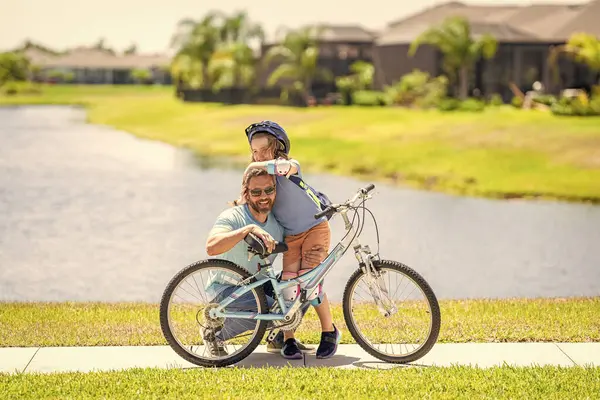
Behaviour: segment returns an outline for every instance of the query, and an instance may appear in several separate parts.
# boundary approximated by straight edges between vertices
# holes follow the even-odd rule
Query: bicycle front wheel
[[[367,352],[380,360],[392,363],[408,363],[419,359],[428,353],[438,339],[441,321],[439,305],[436,297],[430,286],[417,272],[405,265],[394,261],[374,261],[375,276],[373,280],[360,269],[351,276],[346,286],[343,297],[343,309],[345,321],[351,334],[358,344]]]

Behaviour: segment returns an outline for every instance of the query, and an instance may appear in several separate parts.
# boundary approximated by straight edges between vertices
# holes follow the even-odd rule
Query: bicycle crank
[[[280,329],[284,331],[289,331],[294,330],[299,326],[302,321],[302,312],[298,309],[293,315],[290,321],[288,322],[281,322],[280,324],[276,325],[275,329]]]

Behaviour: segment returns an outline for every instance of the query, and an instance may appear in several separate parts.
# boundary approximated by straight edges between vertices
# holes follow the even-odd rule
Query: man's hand
[[[327,255],[327,251],[324,246],[320,245],[314,245],[312,248],[304,252],[302,256],[303,264],[304,262],[312,266],[317,266],[325,259]]]
[[[270,254],[273,250],[275,246],[275,241],[273,237],[267,232],[258,226],[256,225],[252,225],[252,228],[250,232],[254,234],[261,239],[266,246],[268,250]]]

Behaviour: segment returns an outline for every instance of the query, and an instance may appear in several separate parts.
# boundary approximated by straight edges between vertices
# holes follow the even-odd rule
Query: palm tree
[[[189,83],[194,82],[194,86],[200,84],[206,88],[210,86],[209,63],[218,46],[221,36],[221,30],[218,19],[222,16],[216,12],[212,12],[198,21],[187,19],[181,20],[178,24],[178,31],[172,39],[172,47],[178,49],[172,63],[172,74],[177,80]]]
[[[436,47],[443,53],[444,57],[443,65],[444,69],[452,80],[458,71],[459,75],[460,89],[459,93],[461,98],[464,99],[468,96],[468,85],[469,73],[475,62],[482,56],[486,59],[490,59],[495,55],[497,48],[497,42],[495,38],[488,34],[484,34],[477,40],[472,37],[470,24],[464,17],[449,17],[438,27],[432,27],[421,34],[411,45],[408,53],[411,57],[415,54],[419,46],[426,44]]]
[[[596,79],[600,84],[600,39],[592,34],[582,33],[574,33],[565,45],[554,47],[549,54],[549,64],[556,67],[558,56],[562,53],[568,55],[576,61],[587,65],[592,71],[596,73]],[[557,72],[557,68],[554,68],[555,72]]]
[[[333,78],[332,72],[327,69],[319,66],[318,61],[319,52],[318,41],[321,32],[321,28],[309,28],[311,27],[289,32],[285,36],[282,43],[269,49],[265,56],[265,61],[268,65],[275,59],[281,60],[280,64],[270,75],[267,83],[270,87],[283,79],[291,79],[293,88],[298,91],[302,92],[307,101],[312,95],[312,84],[315,79],[322,79],[330,82]]]
[[[231,43],[224,46],[214,54],[209,65],[209,74],[213,77],[214,81],[213,89],[218,90],[227,87],[237,87],[249,86],[254,81],[256,68],[255,69],[256,60],[253,50],[246,43]]]
[[[209,71],[215,78],[215,88],[247,86],[254,80],[256,63],[256,59],[251,46],[253,41],[257,41],[259,45],[263,43],[265,36],[263,29],[260,25],[252,23],[245,11],[235,13],[231,18],[226,18],[220,29],[220,37],[222,42],[213,56],[210,64]]]
[[[237,11],[233,16],[226,18],[221,28],[221,38],[223,42],[233,43],[242,42],[248,42],[254,39],[260,40],[260,42],[264,41],[265,36],[263,28],[258,24],[252,22],[249,17],[246,11]]]

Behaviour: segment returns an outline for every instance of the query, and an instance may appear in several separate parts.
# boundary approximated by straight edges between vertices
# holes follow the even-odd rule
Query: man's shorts
[[[306,231],[296,235],[285,236],[285,241],[288,246],[288,251],[283,253],[283,265],[289,265],[294,263],[301,259],[303,253],[309,250],[316,245],[322,245],[328,253],[329,250],[331,234],[330,228],[328,220],[321,223]],[[309,268],[313,268],[319,264],[315,264],[313,265],[309,265]],[[327,253],[324,253],[321,262],[326,257]]]

